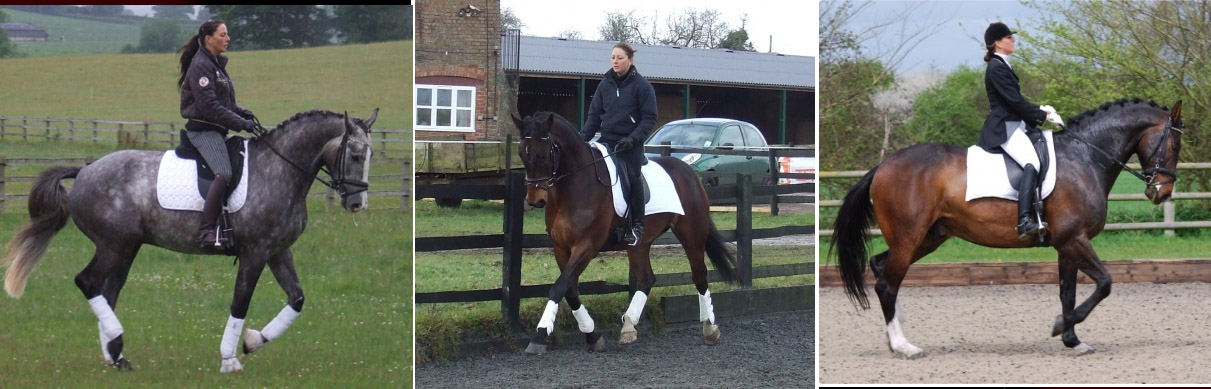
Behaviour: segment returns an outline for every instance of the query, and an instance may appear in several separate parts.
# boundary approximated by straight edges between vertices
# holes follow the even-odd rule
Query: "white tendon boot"
[[[246,354],[251,353],[262,347],[267,343],[280,337],[290,326],[300,313],[299,311],[295,311],[291,306],[287,305],[279,313],[275,318],[260,331],[251,328],[246,330],[243,341],[243,352]]]
[[[635,325],[638,323],[644,308],[646,306],[647,296],[644,292],[640,291],[635,293],[630,305],[622,318],[623,324],[620,334],[619,342],[623,344],[633,343],[637,339],[637,332]]]
[[[124,330],[112,308],[108,304],[108,300],[103,296],[99,295],[87,300],[91,308],[98,319],[98,327],[102,353],[104,358],[108,364],[112,365],[117,361],[122,360],[122,355],[118,355],[116,358],[109,353],[108,346],[110,342],[123,334]]]
[[[239,342],[239,338],[244,324],[244,319],[237,319],[230,315],[225,328],[220,350],[222,359],[220,373],[242,372],[243,368],[236,355],[236,347]]]
[[[700,309],[700,321],[702,322],[703,338],[705,344],[709,345],[713,345],[717,343],[721,335],[717,325],[713,309],[713,305],[711,301],[710,291],[708,289],[704,294],[699,295]]]

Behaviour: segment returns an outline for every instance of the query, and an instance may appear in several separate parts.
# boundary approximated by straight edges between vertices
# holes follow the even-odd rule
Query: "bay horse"
[[[644,220],[647,232],[635,246],[627,246],[611,234],[626,221],[615,214],[610,188],[619,181],[608,174],[602,156],[581,139],[575,127],[559,115],[549,112],[539,112],[524,119],[512,117],[521,135],[518,153],[525,167],[526,181],[526,203],[537,208],[546,208],[545,219],[547,231],[554,244],[554,255],[561,272],[550,290],[549,299],[537,327],[537,331],[525,352],[539,355],[546,351],[548,337],[553,331],[559,301],[565,297],[591,352],[604,349],[604,340],[595,330],[593,319],[581,302],[578,290],[578,279],[592,259],[602,251],[627,250],[634,295],[622,321],[619,342],[625,345],[637,339],[636,327],[656,278],[650,263],[650,247],[655,239],[670,229],[682,245],[690,263],[692,279],[698,291],[704,343],[714,345],[720,337],[711,302],[704,255],[708,256],[725,281],[731,283],[738,279],[734,255],[717,230],[709,215],[709,199],[697,174],[683,161],[669,156],[650,160],[670,174],[685,215],[665,212],[647,215]],[[675,195],[670,193],[651,193],[651,197]]]
[[[1016,230],[1017,202],[988,198],[964,201],[967,182],[966,149],[943,144],[918,144],[889,155],[847,192],[834,225],[832,243],[838,254],[838,268],[850,301],[868,310],[864,271],[868,260],[866,244],[870,221],[876,220],[889,249],[868,259],[887,328],[890,351],[911,359],[925,355],[921,349],[907,342],[900,324],[897,294],[909,266],[936,249],[951,236],[989,247],[1006,248],[1032,247],[1033,241],[1019,240]],[[1063,334],[1062,343],[1081,356],[1095,350],[1079,340],[1074,330],[1111,291],[1111,278],[1089,242],[1105,228],[1108,194],[1124,167],[1147,181],[1144,195],[1156,205],[1172,197],[1182,130],[1180,101],[1170,110],[1151,101],[1117,100],[1074,117],[1069,128],[1054,137],[1057,173],[1055,189],[1045,201],[1046,238],[1058,253],[1061,311],[1052,324],[1052,336]],[[1079,306],[1075,306],[1077,269],[1096,282],[1096,290]],[[1143,176],[1126,167],[1125,163],[1135,153],[1145,168]]]
[[[74,278],[96,315],[104,359],[119,370],[133,370],[133,364],[123,356],[123,329],[114,311],[119,295],[138,251],[145,243],[181,253],[211,255],[222,254],[214,249],[200,249],[195,242],[199,212],[164,209],[157,200],[157,170],[165,153],[161,151],[122,150],[107,155],[84,167],[48,167],[32,186],[29,201],[30,220],[7,246],[3,263],[8,267],[4,286],[10,297],[19,298],[33,269],[47,249],[52,237],[65,226],[69,215],[80,230],[97,247],[90,263]],[[355,213],[367,207],[366,183],[371,154],[369,131],[377,116],[377,108],[366,121],[330,111],[311,111],[297,114],[248,142],[248,192],[244,207],[230,215],[239,265],[229,316],[220,347],[220,373],[235,372],[243,369],[235,353],[255,286],[266,264],[288,297],[286,305],[275,318],[259,331],[251,329],[244,333],[243,351],[249,353],[282,335],[302,310],[304,298],[294,267],[291,246],[303,232],[307,219],[307,194],[322,168],[328,171],[333,182],[324,182],[342,194],[341,206]],[[59,181],[70,177],[76,180],[69,194]]]

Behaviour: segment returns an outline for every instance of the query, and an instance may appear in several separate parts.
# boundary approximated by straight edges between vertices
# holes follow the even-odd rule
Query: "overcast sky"
[[[852,31],[862,31],[873,25],[895,19],[898,24],[884,30],[880,37],[871,41],[863,48],[868,52],[880,52],[892,45],[902,44],[899,32],[901,26],[909,28],[929,22],[949,19],[939,31],[925,39],[908,55],[897,70],[909,72],[924,70],[934,67],[944,70],[951,70],[961,64],[972,66],[983,66],[983,32],[991,22],[1001,21],[1007,24],[1015,31],[1020,31],[1033,20],[1041,16],[1041,12],[1015,1],[931,1],[916,9],[912,14],[904,15],[904,9],[912,4],[904,1],[880,1],[867,8],[851,22],[855,25]]]
[[[742,16],[747,14],[746,30],[755,49],[761,52],[769,51],[771,34],[773,36],[773,52],[816,57],[819,51],[818,36],[819,7],[817,1],[788,1],[658,0],[567,1],[563,0],[501,0],[501,8],[511,8],[523,23],[522,34],[537,36],[554,36],[568,29],[578,30],[584,39],[599,39],[598,29],[605,21],[607,13],[613,11],[627,12],[635,9],[637,16],[649,18],[656,17],[663,23],[666,17],[678,11],[689,9],[713,9],[721,12],[725,22],[732,28],[740,26]]]

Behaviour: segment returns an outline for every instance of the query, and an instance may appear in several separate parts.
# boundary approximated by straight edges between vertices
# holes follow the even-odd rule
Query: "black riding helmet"
[[[990,46],[995,42],[1007,36],[1015,34],[1015,32],[1010,30],[1008,26],[1000,22],[994,22],[989,25],[984,34],[985,45]]]

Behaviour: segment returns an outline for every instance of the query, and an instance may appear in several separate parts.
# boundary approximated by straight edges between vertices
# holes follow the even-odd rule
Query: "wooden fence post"
[[[1163,203],[1163,219],[1165,223],[1175,223],[1175,204],[1172,198],[1171,198]],[[1175,236],[1175,230],[1171,229],[1164,229],[1164,236],[1169,237]]]
[[[504,233],[502,269],[501,312],[504,319],[514,330],[524,330],[521,325],[519,317],[520,305],[522,254],[524,211],[523,205],[525,193],[524,180],[524,173],[520,172],[509,171],[507,175],[503,232]]]
[[[3,212],[6,198],[5,185],[6,187],[6,178],[7,164],[6,157],[0,155],[0,212]]]
[[[662,144],[660,145],[666,146],[661,148],[660,155],[665,157],[670,156],[671,156],[671,141],[664,141],[660,143]]]
[[[771,187],[770,202],[770,207],[771,215],[778,216],[779,212],[779,202],[777,189],[779,184],[780,163],[777,153],[777,149],[770,148],[769,151],[770,173],[770,183]]]
[[[94,119],[92,122],[93,126],[93,130],[92,139],[94,144],[96,144],[98,140],[98,122]]]
[[[23,141],[28,141],[28,132],[27,119],[23,118],[22,121],[22,131]]]
[[[51,140],[51,134],[50,136],[51,130],[50,121],[49,119],[45,121],[45,138],[47,141]]]
[[[69,119],[69,142],[74,142],[75,135],[74,130],[74,119]]]
[[[736,230],[737,260],[736,269],[740,274],[739,284],[743,287],[752,287],[752,207],[753,203],[752,188],[752,176],[747,174],[737,174],[737,184],[736,188],[737,200]]]
[[[326,206],[329,210],[333,208],[336,195],[336,191],[329,186],[326,191]]]
[[[410,208],[411,203],[410,199],[412,186],[411,184],[412,180],[412,175],[411,160],[405,159],[402,164],[402,181],[401,210],[405,211]]]
[[[6,128],[6,119],[4,118],[0,118],[0,141],[3,141],[5,136]]]
[[[144,146],[146,146],[151,143],[150,142],[150,132],[149,127],[150,123],[146,122],[144,122]]]

